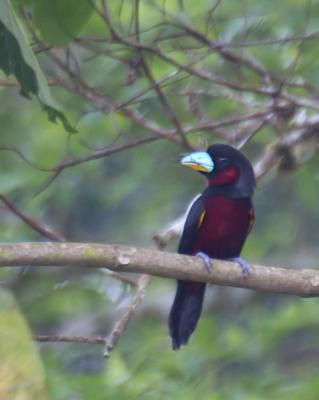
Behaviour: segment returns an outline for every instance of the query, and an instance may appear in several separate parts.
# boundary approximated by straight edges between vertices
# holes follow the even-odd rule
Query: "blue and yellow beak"
[[[209,173],[214,169],[214,163],[212,159],[208,153],[203,151],[198,151],[200,152],[194,152],[189,154],[185,156],[181,159],[181,164],[192,169],[200,172]]]

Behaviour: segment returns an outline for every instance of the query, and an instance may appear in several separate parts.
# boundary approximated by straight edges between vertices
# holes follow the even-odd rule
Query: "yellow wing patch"
[[[200,215],[198,222],[198,227],[199,229],[202,224],[206,213],[205,209]]]
[[[252,207],[249,212],[248,217],[249,231],[251,230],[255,220],[254,211]]]

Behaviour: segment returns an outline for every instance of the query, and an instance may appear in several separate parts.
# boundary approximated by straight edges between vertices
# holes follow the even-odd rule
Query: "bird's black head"
[[[238,150],[228,145],[220,144],[214,144],[208,148],[206,152],[194,152],[184,157],[181,161],[182,164],[198,171],[208,179],[208,186],[211,187],[228,192],[236,197],[242,197],[251,196],[253,193],[255,185],[255,179],[253,170],[251,165],[247,158]]]

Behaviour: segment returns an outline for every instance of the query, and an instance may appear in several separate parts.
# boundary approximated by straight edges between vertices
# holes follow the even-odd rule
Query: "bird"
[[[195,199],[188,212],[178,247],[178,253],[188,255],[199,256],[203,261],[205,266],[209,271],[213,266],[213,258],[238,262],[245,276],[249,275],[249,268],[247,262],[240,257],[241,250],[255,220],[252,198],[256,183],[252,166],[250,162],[240,151],[229,145],[223,144],[213,144],[205,151],[198,151],[188,154],[181,159],[181,164],[198,172],[206,177],[207,185],[201,194]],[[203,304],[206,285],[205,283],[178,280],[174,301],[170,311],[168,323],[173,350],[178,350],[182,345],[186,345],[195,329],[201,314]]]

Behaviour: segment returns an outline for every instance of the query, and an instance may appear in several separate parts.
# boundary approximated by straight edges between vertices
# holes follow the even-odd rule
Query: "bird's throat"
[[[231,184],[236,182],[239,177],[240,173],[239,168],[236,166],[228,166],[230,167],[224,169],[220,171],[216,171],[208,181],[208,186],[211,187],[221,186]]]

